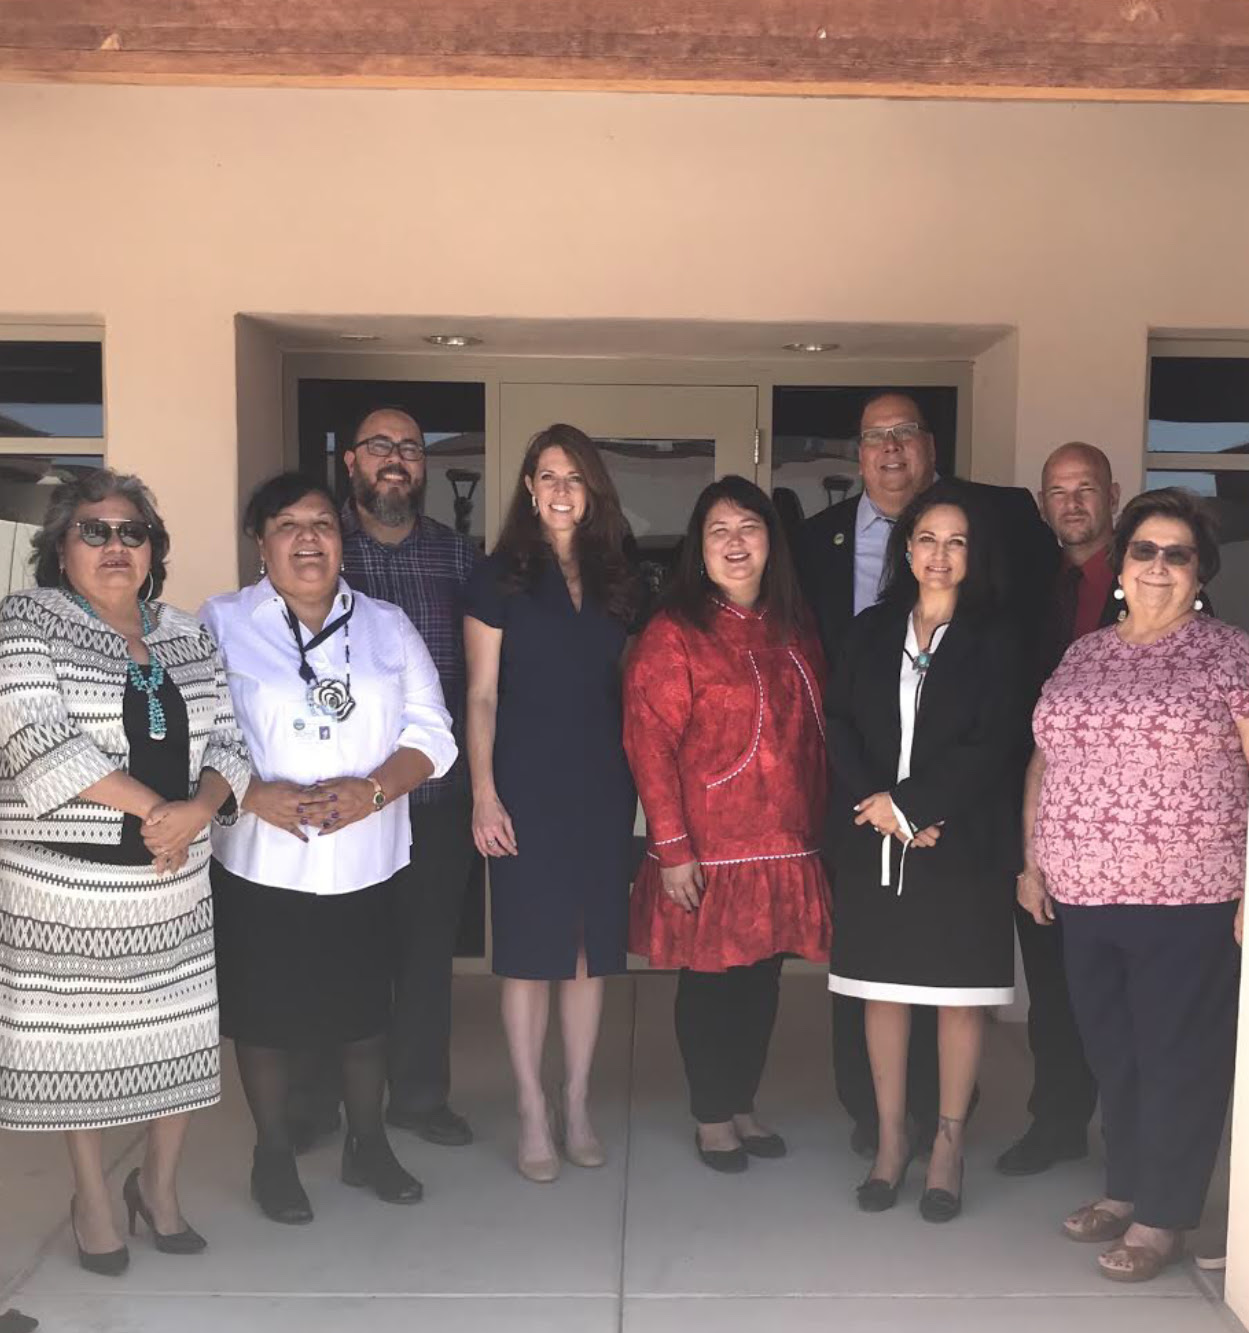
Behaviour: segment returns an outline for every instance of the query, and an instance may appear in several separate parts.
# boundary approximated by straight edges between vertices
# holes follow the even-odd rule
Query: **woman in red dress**
[[[646,627],[630,659],[625,678],[625,746],[648,822],[649,845],[631,900],[630,947],[656,967],[679,969],[675,1017],[701,1159],[716,1171],[741,1172],[752,1156],[783,1157],[786,1144],[756,1121],[753,1108],[776,1015],[782,959],[787,953],[825,962],[832,942],[828,886],[818,850],[826,793],[826,762],[821,693],[825,673],[821,650],[802,604],[779,519],[767,495],[742,477],[727,476],[701,494],[661,610]]]

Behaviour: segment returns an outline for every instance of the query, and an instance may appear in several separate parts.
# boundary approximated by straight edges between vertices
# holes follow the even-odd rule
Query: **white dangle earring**
[[[1122,602],[1126,596],[1121,584],[1115,587],[1113,591],[1113,596],[1116,601]],[[1117,619],[1120,623],[1127,618],[1127,612],[1126,608],[1120,608]]]
[[[1204,609],[1204,601],[1199,588],[1198,594],[1194,602],[1193,607],[1194,610],[1199,612]]]

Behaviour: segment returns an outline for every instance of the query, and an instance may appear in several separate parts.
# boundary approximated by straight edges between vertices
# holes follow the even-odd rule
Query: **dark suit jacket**
[[[1017,624],[1024,663],[1036,662],[1060,559],[1060,550],[1053,534],[1040,515],[1033,497],[1026,489],[965,482],[988,522],[994,560],[1002,563],[1008,595],[1008,614]],[[860,496],[854,496],[811,517],[801,528],[795,550],[800,581],[814,613],[828,662],[834,662],[854,613],[854,566],[855,524]]]
[[[913,740],[909,779],[896,780],[900,740],[899,671],[909,608],[881,604],[862,613],[847,631],[828,694],[828,745],[835,781],[831,807],[838,873],[851,869],[867,884],[879,871],[879,838],[868,826],[854,826],[853,803],[874,792],[887,790],[916,829],[944,822],[942,841],[915,859],[917,888],[925,878],[934,889],[944,882],[1010,882],[1003,876],[1018,869],[1020,825],[1016,788],[1026,750],[1030,712],[1019,660],[1018,634],[1009,618],[1001,615],[984,618],[960,611],[955,616],[933,658],[924,686]]]

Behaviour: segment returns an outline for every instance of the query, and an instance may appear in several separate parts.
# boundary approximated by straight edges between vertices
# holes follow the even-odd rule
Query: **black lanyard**
[[[295,641],[300,658],[299,673],[302,680],[309,686],[316,684],[318,679],[307,659],[307,654],[334,635],[340,629],[346,629],[354,611],[354,599],[349,603],[346,594],[342,594],[342,603],[346,609],[341,615],[326,625],[305,644],[303,640],[300,623],[289,607],[285,607],[285,615]],[[349,631],[347,631],[346,662],[348,675],[350,671]]]

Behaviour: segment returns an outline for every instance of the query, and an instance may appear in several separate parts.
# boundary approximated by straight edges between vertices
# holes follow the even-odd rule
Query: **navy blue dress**
[[[505,977],[545,980],[574,978],[579,944],[583,942],[590,976],[623,972],[626,967],[628,900],[636,796],[622,741],[621,658],[629,630],[586,594],[580,613],[575,609],[563,578],[553,562],[543,569],[532,591],[509,591],[499,586],[504,564],[492,555],[475,572],[466,590],[466,614],[503,631],[493,765],[496,790],[514,825],[519,855],[490,858],[493,971]]]

